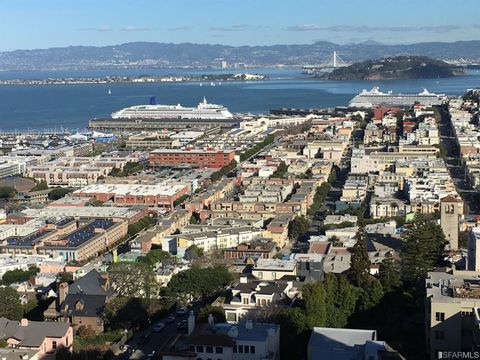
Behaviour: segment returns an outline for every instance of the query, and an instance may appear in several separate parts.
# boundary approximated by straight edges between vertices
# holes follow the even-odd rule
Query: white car
[[[153,327],[153,331],[156,332],[160,332],[166,327],[164,323],[162,322],[158,322],[160,323],[156,323]]]
[[[176,314],[179,315],[183,315],[187,314],[188,310],[188,308],[186,307],[181,307],[177,309]]]

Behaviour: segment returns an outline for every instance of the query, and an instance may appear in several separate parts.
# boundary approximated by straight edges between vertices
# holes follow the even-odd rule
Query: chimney
[[[190,310],[189,315],[187,321],[187,336],[191,335],[195,328],[195,316],[192,310],[191,312]]]
[[[68,284],[67,282],[63,282],[58,285],[58,287],[57,294],[58,292],[57,301],[58,302],[57,306],[58,308],[62,304],[66,297],[68,292]]]
[[[233,325],[228,331],[228,336],[232,338],[237,338],[238,336],[239,335],[237,326]]]
[[[212,314],[209,314],[208,317],[208,323],[211,328],[214,328],[215,324],[215,322],[214,318]]]
[[[246,276],[241,276],[240,279],[240,283],[244,284],[248,282],[248,277]]]
[[[29,321],[27,320],[29,319],[23,318],[22,318],[20,322],[20,326],[24,327],[28,326]]]

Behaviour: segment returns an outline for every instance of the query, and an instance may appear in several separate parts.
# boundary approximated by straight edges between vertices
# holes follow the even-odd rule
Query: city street
[[[148,355],[157,351],[172,337],[176,335],[179,331],[176,327],[177,322],[186,318],[186,314],[182,316],[176,316],[175,322],[168,324],[165,322],[166,318],[156,322],[162,322],[165,324],[165,328],[159,332],[154,332],[153,329],[154,323],[147,329],[142,331],[136,332],[133,338],[127,342],[128,350],[124,353],[128,355],[120,354],[118,358],[121,359],[130,359],[134,360],[147,359]],[[147,334],[150,334],[147,341],[142,341]]]
[[[456,186],[465,203],[465,214],[476,214],[480,213],[480,206],[477,195],[479,193],[471,188],[467,183],[465,173],[465,169],[462,163],[461,158],[456,140],[453,134],[453,130],[450,121],[449,115],[446,110],[440,108],[441,116],[441,120],[439,127],[441,138],[440,138],[442,146],[447,150],[447,154],[444,157],[447,167]]]

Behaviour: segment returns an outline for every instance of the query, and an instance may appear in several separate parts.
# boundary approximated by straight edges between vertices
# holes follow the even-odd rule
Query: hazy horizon
[[[138,41],[168,43],[218,44],[236,46],[246,46],[287,44],[309,44],[316,41],[327,41],[337,44],[355,43],[373,41],[388,45],[392,45],[442,41],[447,42],[478,40],[479,21],[475,12],[464,10],[477,5],[475,0],[456,1],[453,8],[451,1],[406,0],[401,2],[387,2],[378,0],[331,2],[309,0],[283,1],[266,0],[262,1],[245,0],[232,6],[231,0],[185,0],[180,2],[173,0],[102,1],[88,0],[72,3],[59,0],[24,0],[20,1],[4,1],[0,3],[0,33],[2,40],[0,51],[12,51],[20,49],[40,49],[71,46],[104,46]],[[406,13],[401,17],[390,16],[399,13]]]

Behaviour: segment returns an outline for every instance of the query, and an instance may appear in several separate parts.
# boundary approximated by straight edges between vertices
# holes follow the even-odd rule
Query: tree
[[[364,286],[364,287],[360,289],[360,295],[357,304],[357,311],[365,311],[372,308],[377,305],[384,296],[384,292],[381,284],[379,280],[371,276],[368,281]]]
[[[209,304],[201,308],[199,312],[197,317],[197,321],[200,323],[204,323],[208,322],[208,318],[211,313],[214,318],[215,322],[220,323],[224,323],[226,320],[225,313],[224,309],[220,306],[214,306]]]
[[[57,274],[57,278],[58,278],[60,283],[66,282],[69,283],[73,281],[73,274],[70,272],[61,272]]]
[[[338,237],[334,235],[333,235],[327,240],[332,243],[332,246],[342,246],[342,243]]]
[[[27,270],[23,270],[19,269],[11,270],[5,272],[2,278],[2,282],[3,284],[8,286],[15,283],[20,283],[29,280],[31,276],[35,276],[40,270],[36,267],[31,267]]]
[[[418,277],[426,277],[428,271],[433,270],[434,266],[440,263],[443,254],[445,249],[446,241],[445,236],[440,226],[436,224],[433,219],[422,214],[416,214],[410,226],[402,235],[403,245],[400,253],[401,261],[401,270],[403,278],[407,283],[413,283]]]
[[[379,279],[382,286],[385,292],[391,291],[401,286],[402,282],[401,283],[400,272],[398,266],[394,263],[392,255],[388,253],[385,259],[380,263],[379,272]]]
[[[154,271],[150,265],[140,262],[134,263],[116,263],[111,265],[108,270],[110,280],[112,287],[120,296],[129,297],[134,297],[150,299],[158,293],[158,285]]]
[[[281,310],[278,319],[281,328],[280,335],[281,339],[280,342],[282,358],[287,359],[301,359],[305,358],[305,352],[310,334],[309,327],[307,323],[307,318],[304,311],[296,307]]]
[[[284,178],[288,170],[288,168],[285,162],[283,161],[281,161],[278,166],[277,168],[271,176],[271,178]]]
[[[357,234],[357,241],[353,247],[353,253],[351,259],[351,266],[349,270],[349,276],[351,280],[353,285],[359,287],[364,288],[368,283],[370,276],[370,261],[368,256],[365,230],[362,228],[360,228]]]
[[[306,215],[312,216],[316,214],[320,209],[324,202],[330,190],[331,186],[328,182],[324,182],[319,186],[316,189],[312,204],[308,210]]]
[[[229,164],[216,171],[211,174],[211,180],[214,182],[219,180],[229,173],[231,171],[237,167],[237,162],[234,160],[232,160]]]
[[[112,299],[105,305],[104,314],[104,319],[107,326],[111,329],[126,329],[142,327],[148,323],[148,314],[145,302],[140,299],[121,296],[117,296]]]
[[[332,278],[336,279],[333,287],[331,287],[331,293],[327,292],[327,297],[332,297],[331,308],[327,308],[327,326],[341,328],[345,327],[348,323],[349,317],[354,313],[359,294],[359,291],[354,286],[350,284],[346,276],[342,275],[336,276],[332,274],[327,274],[326,281]]]
[[[146,255],[139,258],[139,261],[149,265],[154,267],[154,265],[162,262],[171,257],[170,253],[167,252],[160,249],[151,249]]]
[[[49,192],[48,197],[51,200],[57,200],[64,197],[68,194],[72,192],[72,189],[68,188],[54,188]]]
[[[9,287],[0,288],[0,317],[4,317],[11,320],[21,320],[23,316],[23,309],[19,297],[18,293],[13,289]]]
[[[185,252],[184,258],[189,261],[198,259],[204,255],[204,250],[196,245],[192,245],[186,249]]]
[[[4,187],[0,187],[0,198],[3,199],[13,199],[16,195],[16,191],[14,188],[6,186],[2,186]]]
[[[199,213],[194,211],[193,213],[192,211],[192,215],[189,222],[191,224],[199,224],[201,222],[200,215]]]
[[[176,207],[186,201],[189,197],[189,195],[185,194],[181,196],[175,200],[174,199],[173,206]]]
[[[220,266],[211,266],[213,267],[200,268],[194,267],[190,269],[182,271],[172,276],[172,277],[168,284],[168,288],[171,290],[171,294],[175,294],[178,299],[183,302],[194,300],[198,300],[207,298],[216,294],[226,286],[230,284],[233,280],[232,276],[226,267]]]
[[[289,228],[288,230],[289,236],[292,240],[296,240],[302,235],[307,232],[310,226],[309,220],[306,217],[302,216],[296,216],[289,224]]]
[[[306,318],[306,323],[310,329],[311,328],[317,326],[325,326],[326,322],[327,314],[326,304],[327,298],[326,292],[323,283],[318,282],[308,284],[303,287],[302,293],[305,304]]]
[[[147,215],[148,216],[145,216],[135,223],[128,226],[128,228],[127,235],[131,237],[135,235],[139,232],[155,224],[155,219]]]
[[[47,182],[44,180],[42,180],[36,184],[30,191],[34,191],[47,190],[49,188]]]

